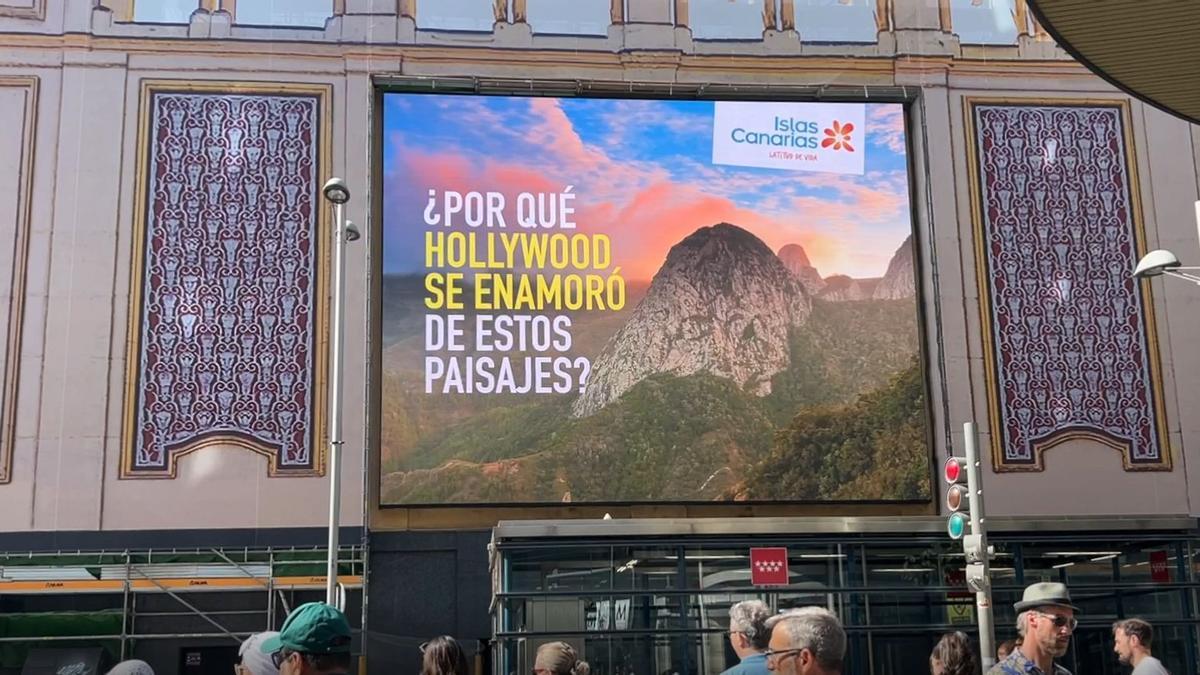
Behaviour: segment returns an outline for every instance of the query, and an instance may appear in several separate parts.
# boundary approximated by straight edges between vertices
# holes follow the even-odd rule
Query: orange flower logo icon
[[[825,137],[821,142],[821,148],[831,147],[835,150],[845,150],[849,152],[854,152],[854,148],[850,143],[854,125],[849,122],[843,125],[836,120],[832,121],[832,128],[826,128],[824,131]]]

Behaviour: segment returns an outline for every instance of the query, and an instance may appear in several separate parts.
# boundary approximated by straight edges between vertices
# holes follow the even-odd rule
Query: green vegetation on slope
[[[826,500],[927,499],[930,492],[927,441],[927,418],[924,406],[924,385],[919,365],[915,357],[907,369],[894,376],[887,387],[863,395],[851,405],[819,407],[802,411],[777,434],[771,453],[763,462],[749,471],[744,482],[725,496],[738,499],[759,500]]]
[[[383,423],[383,503],[556,502],[569,492],[573,501],[610,500],[647,501],[734,499],[904,499],[928,497],[928,454],[923,388],[915,357],[918,334],[913,300],[832,303],[815,301],[809,322],[790,337],[791,365],[772,379],[773,394],[761,399],[743,392],[727,380],[707,375],[681,377],[658,375],[645,379],[595,415],[577,420],[569,416],[570,397],[426,396],[420,388],[420,374],[385,369]],[[409,347],[397,363],[420,364],[419,352]],[[598,351],[597,333],[584,330]]]

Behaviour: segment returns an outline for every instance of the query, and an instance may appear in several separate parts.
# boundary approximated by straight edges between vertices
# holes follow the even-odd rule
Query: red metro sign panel
[[[750,552],[751,574],[752,585],[759,586],[787,585],[789,575],[787,549],[782,547],[765,547],[763,548],[752,548]]]

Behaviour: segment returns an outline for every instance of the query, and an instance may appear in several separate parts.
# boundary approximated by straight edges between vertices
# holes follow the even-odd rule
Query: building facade
[[[612,518],[616,519],[931,517],[943,510],[934,468],[960,446],[963,422],[979,423],[990,514],[1006,518],[1151,517],[1180,558],[1179,597],[1192,596],[1191,523],[1200,495],[1191,457],[1200,443],[1190,379],[1199,366],[1189,344],[1200,328],[1192,287],[1131,279],[1132,267],[1144,252],[1162,247],[1191,258],[1200,167],[1195,128],[1119,92],[1064,55],[1036,25],[1022,0],[971,2],[641,0],[533,1],[336,0],[275,3],[250,0],[7,0],[0,3],[0,116],[3,120],[5,331],[0,414],[0,597],[13,613],[59,608],[65,596],[6,591],[19,555],[174,550],[209,556],[183,563],[222,567],[180,575],[208,579],[266,560],[268,569],[250,574],[305,596],[319,592],[321,570],[277,571],[275,555],[321,547],[329,509],[327,461],[331,214],[319,191],[328,176],[342,176],[353,193],[346,212],[366,236],[347,248],[342,521],[351,560],[369,540],[364,648],[370,668],[408,667],[416,644],[439,632],[479,641],[536,626],[492,623],[492,594],[520,590],[493,581],[487,545],[498,521]],[[928,414],[929,496],[905,501],[644,503],[620,499],[550,504],[393,503],[381,497],[383,253],[385,200],[384,97],[389,91],[646,99],[883,102],[902,106],[921,361]],[[120,653],[151,654],[163,671],[188,667],[158,643],[122,621]],[[270,584],[265,602],[247,600],[260,615],[234,633],[278,621]],[[125,573],[106,608],[127,606],[131,578]],[[1172,600],[1164,621],[1190,621],[1186,602]],[[1194,655],[1195,627],[1181,622],[1181,651]],[[23,576],[36,583],[60,583],[62,571]],[[482,651],[495,669],[501,666],[505,645]],[[784,533],[804,537],[809,521],[797,520]],[[1053,535],[1064,540],[1097,536],[1069,529]],[[217,629],[166,627],[181,636]],[[45,560],[47,571],[83,563]],[[208,635],[178,644],[221,644]],[[913,625],[948,625],[925,616]]]

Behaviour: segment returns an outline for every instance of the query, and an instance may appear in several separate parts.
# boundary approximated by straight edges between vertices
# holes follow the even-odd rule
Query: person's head
[[[235,675],[278,675],[279,671],[273,662],[271,655],[264,653],[262,647],[265,641],[278,636],[277,632],[271,631],[254,634],[245,640],[239,648],[238,662],[235,666]]]
[[[1073,605],[1065,585],[1053,582],[1034,583],[1025,589],[1022,601],[1015,603],[1014,608],[1018,614],[1017,628],[1022,640],[1022,648],[1025,653],[1055,658],[1063,656],[1069,647],[1071,637],[1077,625],[1075,615],[1077,608]]]
[[[971,648],[968,636],[960,631],[944,635],[935,646],[930,656],[930,667],[932,675],[974,675],[976,670],[974,653]]]
[[[770,611],[764,602],[757,600],[749,600],[734,604],[730,609],[730,643],[740,659],[751,654],[761,652],[767,648],[770,636],[765,624],[770,616]]]
[[[1150,653],[1153,634],[1153,630],[1151,624],[1141,619],[1131,618],[1118,621],[1113,624],[1114,650],[1122,664],[1131,664],[1138,655]]]
[[[559,641],[547,643],[540,646],[537,651],[533,671],[534,675],[590,675],[590,667],[586,661],[580,660],[574,648],[568,643]]]
[[[150,665],[143,660],[130,659],[118,663],[112,669],[108,671],[108,675],[154,675],[154,671]]]
[[[846,636],[840,621],[833,613],[822,607],[805,607],[774,616],[766,623],[770,634],[767,665],[769,670],[786,675],[804,675],[828,673],[840,673],[846,650]]]
[[[314,602],[299,606],[287,617],[278,635],[264,640],[261,651],[270,655],[281,675],[345,675],[349,672],[351,659],[351,630],[345,615],[337,609],[327,604]]]
[[[449,636],[439,636],[419,646],[422,654],[422,675],[468,675],[469,669],[465,653],[455,639]]]
[[[997,660],[1005,660],[1012,652],[1016,648],[1017,644],[1015,640],[1008,640],[1001,642],[997,649]]]

